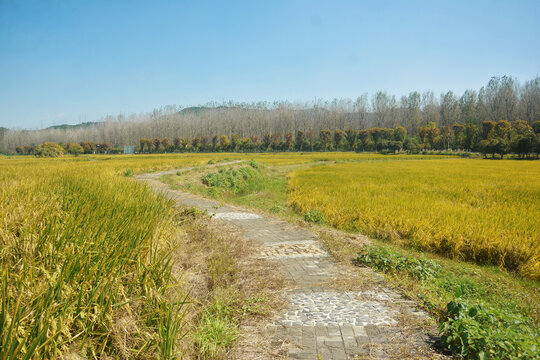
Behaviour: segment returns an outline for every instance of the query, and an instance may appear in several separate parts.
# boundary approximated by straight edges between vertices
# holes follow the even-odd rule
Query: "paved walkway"
[[[405,317],[416,321],[425,315],[411,308],[408,301],[387,288],[373,290],[344,292],[327,285],[345,272],[321,246],[312,233],[300,227],[269,216],[255,214],[235,206],[227,205],[195,195],[173,190],[157,179],[164,174],[177,172],[175,171],[146,174],[138,177],[156,190],[184,205],[206,210],[215,218],[238,227],[246,237],[261,245],[260,256],[276,262],[287,282],[288,309],[267,326],[274,346],[285,346],[288,350],[287,357],[294,359],[331,359],[335,360],[357,358],[430,358],[439,356],[430,351],[427,337],[418,331],[411,336],[410,326],[405,330],[403,323]]]

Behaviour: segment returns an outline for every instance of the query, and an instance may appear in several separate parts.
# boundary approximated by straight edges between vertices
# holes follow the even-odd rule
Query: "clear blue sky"
[[[65,123],[75,124],[81,120],[94,121],[108,114],[143,112],[168,104],[193,105],[222,100],[247,101],[273,100],[308,101],[318,98],[355,98],[365,92],[372,93],[382,89],[399,96],[413,90],[455,91],[460,93],[467,88],[479,89],[493,76],[508,74],[523,82],[540,74],[540,1],[330,1],[255,0],[237,1],[34,1],[0,0],[0,126],[12,128],[36,128]]]

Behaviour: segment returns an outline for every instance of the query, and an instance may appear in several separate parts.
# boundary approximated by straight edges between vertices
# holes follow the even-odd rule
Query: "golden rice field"
[[[116,175],[123,165],[106,162],[94,163],[77,159],[0,159],[0,335],[0,359],[22,358],[27,359],[56,358],[62,355],[83,354],[89,358],[103,357],[107,354],[126,358],[169,357],[174,348],[176,329],[182,324],[181,305],[166,289],[176,281],[172,275],[167,231],[173,214],[167,201],[154,196],[148,188]]]
[[[183,294],[176,285],[178,280],[172,272],[170,255],[175,246],[171,241],[173,211],[169,203],[153,194],[149,189],[125,176],[132,173],[207,164],[209,160],[227,159],[234,154],[205,154],[175,155],[114,156],[88,156],[48,159],[29,157],[0,157],[0,359],[23,358],[53,358],[81,354],[91,358],[110,356],[126,358],[171,358],[177,355],[174,345],[181,334]]]
[[[496,264],[511,270],[517,270],[527,277],[540,279],[540,163],[536,161],[498,161],[462,159],[439,159],[441,160],[380,161],[317,166],[291,173],[289,180],[289,204],[302,213],[312,210],[319,210],[331,225],[338,228],[361,232],[384,239],[406,242],[410,246],[476,262],[482,264]]]
[[[479,262],[500,264],[534,278],[540,278],[539,240],[540,228],[540,162],[468,160],[442,157],[338,153],[280,153],[276,154],[183,154],[116,156],[104,155],[42,159],[27,157],[0,157],[0,358],[52,358],[82,353],[89,358],[108,356],[127,358],[170,358],[176,355],[174,347],[182,325],[183,294],[171,264],[173,211],[170,203],[152,193],[149,189],[125,176],[137,172],[196,166],[218,161],[253,159],[269,165],[288,165],[327,162],[290,174],[290,204],[303,213],[311,209],[319,209],[331,225],[393,239],[401,238],[417,247]]]

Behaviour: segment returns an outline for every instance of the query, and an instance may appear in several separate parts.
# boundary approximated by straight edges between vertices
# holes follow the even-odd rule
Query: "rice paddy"
[[[158,354],[166,359],[174,353],[174,340],[165,336],[173,328],[181,326],[181,300],[170,298],[166,288],[176,281],[172,275],[166,234],[173,214],[167,201],[156,197],[146,188],[118,177],[111,168],[103,167],[98,170],[67,161],[41,162],[20,160],[15,163],[8,161],[0,165],[0,259],[1,267],[0,358],[50,358],[72,352],[95,357],[109,353],[132,357],[144,354]],[[128,332],[129,343],[122,340]]]
[[[365,234],[411,248],[481,264],[494,264],[532,279],[540,279],[540,163],[533,161],[496,161],[439,156],[393,156],[364,153],[330,153],[224,154],[186,154],[66,157],[59,159],[41,159],[26,157],[4,157],[0,159],[0,294],[0,358],[51,358],[76,354],[91,358],[110,356],[130,358],[173,358],[179,355],[180,338],[185,335],[186,289],[179,285],[181,275],[173,271],[173,251],[178,250],[178,229],[174,225],[175,213],[171,203],[154,195],[147,187],[129,179],[135,173],[196,166],[192,180],[201,182],[191,190],[207,192],[201,176],[218,170],[205,170],[205,164],[252,159],[261,164],[262,180],[257,180],[257,186],[230,196],[220,190],[214,195],[277,213],[306,215],[337,228]],[[174,175],[171,183],[185,178]]]
[[[482,264],[493,264],[517,271],[530,278],[540,279],[540,180],[540,163],[532,162],[472,160],[468,159],[447,159],[443,160],[425,160],[370,162],[317,166],[291,173],[289,177],[289,204],[302,214],[317,210],[331,226],[350,231],[357,231],[383,239],[403,242],[418,249],[436,252],[450,257],[468,260]]]

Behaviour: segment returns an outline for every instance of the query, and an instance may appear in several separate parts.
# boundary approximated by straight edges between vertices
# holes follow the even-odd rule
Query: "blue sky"
[[[523,82],[540,74],[540,1],[295,1],[291,0],[245,1],[34,1],[0,0],[0,126],[12,128],[37,128],[56,124],[95,121],[108,114],[145,112],[167,104],[194,105],[214,101],[310,101],[316,99],[355,98],[363,93],[384,90],[399,96],[413,90],[423,91],[431,88],[436,94],[450,89],[459,93],[468,88],[479,89],[493,76],[508,74]]]

